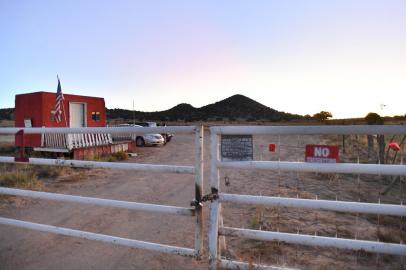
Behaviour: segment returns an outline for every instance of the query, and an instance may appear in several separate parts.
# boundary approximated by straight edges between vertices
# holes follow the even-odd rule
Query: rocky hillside
[[[145,112],[135,111],[134,113],[136,120],[145,121],[145,120],[164,121],[205,121],[209,120],[213,121],[232,120],[248,120],[253,121],[257,120],[282,121],[297,119],[303,118],[301,116],[277,111],[242,95],[235,95],[220,101],[197,109],[189,104],[183,103],[176,106],[168,110],[156,112]],[[131,120],[133,119],[133,112],[128,110],[116,109],[108,109],[107,114],[109,119],[114,119],[119,118]]]

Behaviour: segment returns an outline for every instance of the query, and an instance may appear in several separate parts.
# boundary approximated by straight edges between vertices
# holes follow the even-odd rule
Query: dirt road
[[[174,255],[169,255],[97,242],[4,226],[0,226],[0,269],[192,269],[207,269],[205,261],[197,262],[193,259]],[[0,216],[10,217],[22,220],[53,225],[135,239],[193,248],[194,234],[194,217],[183,217],[93,206],[84,206],[79,204],[27,199],[23,201],[19,200],[15,203],[0,210]],[[84,179],[74,179],[61,177],[46,184],[46,190],[61,193],[131,201],[173,205],[187,207],[194,196],[194,177],[190,175],[165,174],[94,169],[86,172]],[[166,147],[148,147],[137,150],[139,156],[128,162],[193,165],[193,136],[179,134]]]

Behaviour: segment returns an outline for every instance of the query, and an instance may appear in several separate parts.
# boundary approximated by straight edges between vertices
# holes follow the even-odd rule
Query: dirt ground
[[[196,269],[207,269],[206,257],[200,261],[184,257],[128,248],[99,242],[32,231],[0,225],[0,269]],[[194,237],[194,218],[156,214],[103,207],[18,198],[9,203],[0,205],[0,216],[111,235],[192,248]],[[224,204],[223,209],[225,226],[333,236],[398,243],[406,240],[404,219],[385,216],[347,214],[331,212],[275,207],[256,207],[249,205],[234,205]],[[379,191],[391,181],[378,176],[295,173],[267,171],[221,170],[221,191],[240,194],[265,195],[356,201],[398,203],[405,198],[402,181],[385,195],[380,195]],[[45,180],[45,190],[60,193],[132,201],[173,205],[187,207],[194,196],[194,177],[188,175],[168,174],[92,169],[74,177],[66,176]],[[221,254],[229,258],[304,269],[401,269],[403,261],[400,257],[309,247],[273,242],[263,242],[231,238],[227,238],[228,251]],[[332,142],[336,138],[323,138],[316,136],[255,136],[254,141],[255,160],[275,160],[304,161],[304,144]],[[170,143],[163,147],[137,148],[138,155],[127,162],[188,165],[193,165],[193,136],[177,134]],[[275,153],[267,151],[267,145],[272,142],[280,145]],[[209,160],[208,134],[206,132],[205,151],[205,161]],[[349,142],[347,158],[351,158],[354,146]],[[206,176],[205,188],[207,193],[209,180]],[[207,203],[203,210],[207,218],[208,207]],[[210,175],[205,167],[205,176]]]
[[[169,255],[97,242],[4,226],[0,226],[0,269],[193,269],[208,269],[204,262],[197,262],[193,259],[174,255]],[[18,199],[14,204],[3,206],[0,210],[0,216],[53,225],[135,239],[193,248],[194,234],[194,217],[185,217],[150,213],[105,207],[89,206],[79,204],[27,199],[22,200]],[[47,180],[45,191],[122,200],[172,205],[188,207],[194,195],[194,177],[190,175],[166,174],[127,171],[92,169],[75,179],[67,176]],[[179,134],[170,143],[163,147],[138,148],[138,157],[132,158],[129,162],[193,165],[193,136]]]

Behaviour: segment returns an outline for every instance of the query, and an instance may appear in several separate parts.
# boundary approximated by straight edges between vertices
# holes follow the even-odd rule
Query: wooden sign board
[[[253,139],[252,135],[221,135],[221,161],[248,161],[253,160]]]
[[[29,128],[33,127],[32,126],[32,122],[31,119],[26,119],[28,118],[24,119],[24,127]]]
[[[306,162],[319,163],[338,163],[339,161],[339,150],[338,146],[321,145],[317,145],[309,144],[311,145],[306,145],[305,160]]]

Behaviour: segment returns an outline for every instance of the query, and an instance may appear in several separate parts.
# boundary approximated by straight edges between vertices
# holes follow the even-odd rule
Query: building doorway
[[[74,128],[81,127],[86,127],[86,119],[85,114],[86,116],[85,109],[85,104],[83,103],[69,103],[69,119],[70,127]]]

